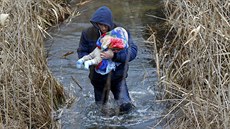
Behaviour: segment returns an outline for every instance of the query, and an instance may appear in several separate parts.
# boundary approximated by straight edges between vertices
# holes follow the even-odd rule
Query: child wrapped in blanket
[[[106,50],[110,49],[114,52],[117,52],[124,49],[128,48],[128,36],[127,32],[124,28],[120,27],[117,27],[112,30],[104,34],[102,34],[96,42],[97,46],[90,54],[83,57],[78,60],[76,66],[77,64],[77,68],[81,68],[84,67],[85,69],[89,69],[89,66],[94,65],[98,65],[94,68],[96,72],[102,74],[100,75],[104,75],[115,69],[119,64],[120,63],[114,62],[110,59],[103,59],[100,57],[100,53],[103,51],[108,51]]]

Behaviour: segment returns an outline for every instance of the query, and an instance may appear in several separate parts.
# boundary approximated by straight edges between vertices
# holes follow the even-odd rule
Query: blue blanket
[[[119,50],[126,49],[129,47],[128,42],[128,36],[127,32],[124,28],[120,27],[117,27],[112,30],[106,33],[99,37],[99,38],[96,43],[98,48],[101,48],[102,42],[101,44],[101,39],[106,35],[112,36],[114,38],[111,41],[111,42],[108,49],[104,50],[112,49],[114,48],[112,47],[118,47],[113,49],[119,49]],[[110,59],[104,59],[96,66],[95,71],[100,74],[104,75],[109,73],[110,71],[115,70],[116,66],[117,66],[121,63],[115,62],[114,62]]]

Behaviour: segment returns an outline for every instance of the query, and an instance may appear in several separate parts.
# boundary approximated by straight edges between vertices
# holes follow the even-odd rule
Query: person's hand
[[[114,55],[113,51],[110,49],[106,51],[105,51],[100,54],[100,57],[103,59],[112,59]]]

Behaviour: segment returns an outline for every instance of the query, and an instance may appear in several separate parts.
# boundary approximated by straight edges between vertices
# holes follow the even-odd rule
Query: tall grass
[[[174,40],[167,40],[167,34],[165,40],[161,49],[155,49],[155,53],[160,81],[161,86],[165,86],[165,94],[164,98],[173,99],[174,105],[168,114],[168,116],[173,112],[177,110],[180,111],[180,115],[178,115],[171,125],[172,128],[187,129],[229,129],[230,127],[230,4],[228,0],[165,0],[166,17],[166,23],[171,27],[169,33],[174,33]],[[155,44],[157,43],[153,34],[149,40]]]
[[[52,1],[48,0],[0,0],[0,14],[9,14],[4,24],[0,24],[0,68],[0,128],[50,128],[56,126],[53,122],[51,113],[58,108],[61,104],[65,102],[65,98],[62,86],[54,79],[47,67],[46,57],[44,52],[43,39],[48,34],[45,29],[57,23],[60,19],[66,17],[63,15],[68,14],[68,8],[63,6],[64,5],[63,0],[56,0]]]

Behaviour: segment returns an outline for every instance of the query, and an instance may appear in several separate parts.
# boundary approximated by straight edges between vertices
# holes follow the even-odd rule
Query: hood
[[[112,14],[112,12],[108,7],[104,6],[101,7],[95,11],[94,15],[93,13],[91,20],[90,18],[90,21],[94,26],[98,28],[98,26],[94,23],[99,23],[109,26],[109,30],[111,30],[114,26]]]

